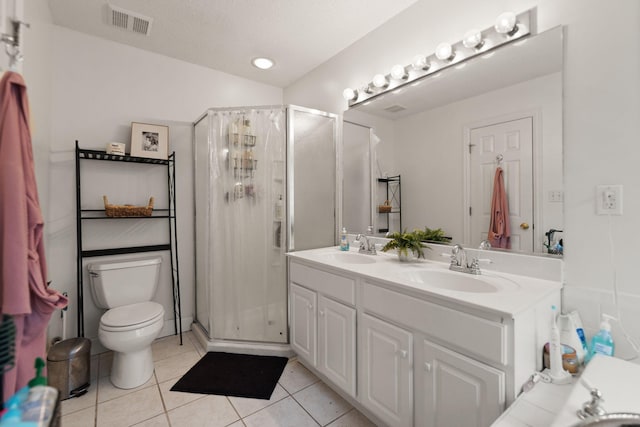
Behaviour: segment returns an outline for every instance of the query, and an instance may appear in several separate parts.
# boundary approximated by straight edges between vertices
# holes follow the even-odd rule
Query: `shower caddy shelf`
[[[175,334],[180,336],[180,345],[183,345],[178,255],[176,220],[175,164],[175,152],[171,153],[167,159],[156,159],[122,155],[109,154],[103,151],[84,149],[80,149],[76,140],[75,149],[76,197],[77,276],[78,322],[78,337],[84,337],[84,300],[83,277],[83,258],[160,251],[169,251],[170,255]],[[158,209],[154,208],[151,216],[141,216],[107,217],[103,209],[82,209],[80,164],[82,160],[108,161],[129,163],[139,165],[163,165],[167,167],[167,187],[169,206],[165,209]],[[86,220],[152,220],[163,219],[168,221],[169,229],[169,242],[164,244],[109,248],[87,250],[83,249],[82,238],[82,223]]]

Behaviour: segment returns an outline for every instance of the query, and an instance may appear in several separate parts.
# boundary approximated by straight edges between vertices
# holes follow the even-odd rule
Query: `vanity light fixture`
[[[455,58],[456,52],[450,44],[446,43],[440,43],[436,48],[435,54],[438,59],[449,62]]]
[[[373,78],[372,82],[375,87],[378,88],[382,89],[388,87],[389,83],[389,82],[386,76],[382,74],[376,74]]]
[[[398,64],[393,66],[389,74],[376,74],[372,80],[357,90],[349,88],[344,90],[343,96],[348,102],[349,107],[361,104],[383,95],[388,92],[394,92],[407,84],[413,85],[428,77],[435,78],[446,69],[450,67],[462,68],[466,65],[466,61],[474,57],[491,55],[496,48],[517,41],[525,41],[525,37],[531,33],[530,28],[535,8],[518,14],[507,12],[500,15],[492,26],[483,30],[473,29],[465,33],[461,40],[453,44],[441,43],[436,48],[434,54],[428,55],[419,54],[414,57],[411,63],[405,66]]]
[[[408,79],[408,74],[405,67],[403,65],[397,64],[392,67],[391,72],[390,74],[393,79],[398,80],[404,80]]]
[[[255,67],[263,70],[267,70],[273,67],[275,63],[274,61],[268,58],[264,57],[256,57],[258,58],[253,58],[251,62]]]
[[[494,27],[497,33],[506,35],[511,37],[517,33],[518,29],[518,23],[516,15],[512,12],[505,12],[498,16],[495,23]]]
[[[482,33],[476,29],[472,29],[467,32],[464,36],[462,43],[463,43],[464,47],[471,49],[479,50],[483,47],[485,43],[482,37]]]

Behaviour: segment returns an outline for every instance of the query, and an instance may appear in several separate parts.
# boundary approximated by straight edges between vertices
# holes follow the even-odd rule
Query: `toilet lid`
[[[113,328],[136,327],[140,327],[145,323],[151,323],[156,319],[164,315],[164,310],[162,305],[154,302],[142,302],[114,308],[107,311],[101,318],[101,324],[105,326]]]

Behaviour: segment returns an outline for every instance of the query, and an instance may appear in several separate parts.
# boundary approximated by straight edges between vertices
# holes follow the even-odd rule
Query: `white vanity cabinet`
[[[415,359],[420,359],[420,363],[416,362],[416,425],[428,427],[443,426],[489,426],[503,412],[504,404],[505,372],[496,369],[425,339],[422,343],[422,354]]]
[[[316,354],[317,307],[317,293],[292,283],[290,286],[290,308],[291,312],[290,331],[291,348],[297,353],[299,357],[303,358],[316,367],[317,353]]]
[[[523,280],[530,289],[493,296],[510,302],[499,309],[478,303],[479,298],[440,295],[406,283],[401,277],[407,271],[398,266],[398,280],[387,272],[397,264],[382,265],[377,271],[373,265],[367,269],[343,268],[289,256],[291,346],[301,360],[337,390],[346,392],[354,405],[381,425],[408,427],[490,426],[516,397],[521,386],[532,373],[541,368],[541,350],[548,336],[551,305],[560,305],[560,285]]]
[[[412,333],[368,314],[362,314],[359,324],[361,343],[359,363],[359,377],[360,381],[359,394],[359,400],[368,409],[375,414],[388,425],[409,427],[413,425],[413,338]]]
[[[393,408],[392,401],[387,402],[383,410],[376,410],[375,405],[368,404],[369,396],[361,396],[363,404],[390,425],[404,426],[413,424],[426,427],[467,426],[489,426],[505,408],[505,372],[479,360],[484,360],[500,367],[508,362],[508,327],[502,323],[500,316],[493,320],[480,317],[392,290],[383,286],[366,280],[363,284],[362,296],[363,320],[377,315],[376,324],[384,324],[383,318],[400,326],[386,326],[409,335],[408,346],[396,349],[398,356],[406,358],[407,371],[412,365],[413,393],[411,400],[416,411],[404,408],[406,412],[400,420],[394,420],[388,416],[389,408]],[[393,349],[381,346],[363,345],[360,362],[366,365],[376,366],[387,361]],[[364,321],[361,330],[363,343],[369,342],[367,325]],[[367,388],[369,372],[361,372],[365,376],[361,381],[365,393],[370,392]],[[398,377],[393,389],[402,391],[403,384]],[[415,349],[411,351],[411,339],[416,341]],[[405,325],[411,332],[399,329]]]
[[[291,346],[301,359],[309,363],[335,385],[354,398],[356,394],[356,311],[354,307],[355,301],[355,280],[295,263],[290,263],[290,304]]]

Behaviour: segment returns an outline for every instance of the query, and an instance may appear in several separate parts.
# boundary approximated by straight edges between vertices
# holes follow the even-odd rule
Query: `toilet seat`
[[[147,302],[138,303],[117,307],[109,310],[101,317],[100,324],[100,328],[106,331],[121,332],[142,328],[150,325],[162,320],[164,313],[163,305],[149,301]]]

